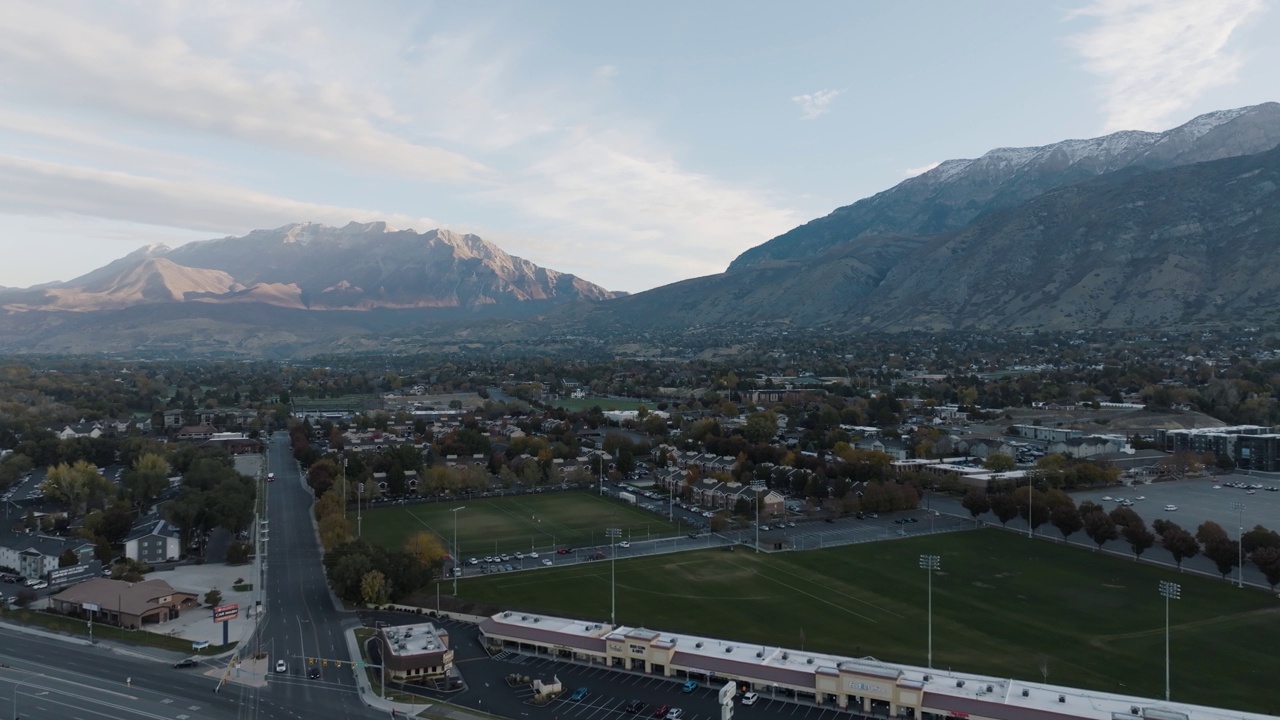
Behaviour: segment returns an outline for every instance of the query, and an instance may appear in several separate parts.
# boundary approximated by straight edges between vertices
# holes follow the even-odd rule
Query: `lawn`
[[[561,547],[586,547],[609,544],[603,532],[610,527],[622,529],[621,539],[639,540],[670,536],[683,532],[680,528],[654,514],[623,502],[601,497],[589,491],[571,491],[493,498],[480,498],[447,503],[429,503],[377,508],[363,511],[363,537],[384,547],[401,547],[412,533],[424,529],[438,534],[447,548],[453,543],[454,528],[453,508],[464,506],[457,514],[458,556],[464,558],[528,551],[552,552]]]
[[[619,623],[673,631],[921,665],[927,661],[927,574],[918,567],[920,553],[941,554],[941,569],[933,578],[933,665],[1004,677],[1052,683],[1157,698],[1164,694],[1164,601],[1156,590],[1161,579],[1182,583],[1182,599],[1171,602],[1173,699],[1268,713],[1280,713],[1280,694],[1275,693],[1275,648],[1280,645],[1280,601],[1269,593],[1238,589],[1226,583],[990,529],[787,554],[761,555],[745,551],[704,551],[620,561],[616,564]],[[487,577],[463,578],[459,595],[494,605],[589,619],[608,619],[610,603],[610,564],[594,563]]]

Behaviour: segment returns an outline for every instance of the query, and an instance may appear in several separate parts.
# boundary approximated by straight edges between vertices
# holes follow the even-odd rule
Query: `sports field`
[[[587,410],[597,406],[606,411],[613,410],[621,411],[630,410],[636,410],[643,405],[652,410],[655,406],[656,402],[629,398],[593,397],[579,399],[569,398],[563,398],[552,401],[550,405],[572,411]]]
[[[362,535],[373,542],[388,547],[400,547],[413,532],[426,529],[438,533],[446,548],[452,546],[454,535],[454,507],[465,507],[457,513],[458,556],[463,559],[505,553],[537,551],[551,552],[560,547],[584,547],[609,544],[604,533],[606,528],[620,528],[622,541],[672,536],[681,532],[677,526],[648,511],[585,491],[569,491],[503,497],[462,500],[452,503],[428,503],[385,507],[363,511]]]
[[[1163,698],[1165,602],[1157,590],[1160,579],[1182,583],[1182,599],[1171,603],[1173,699],[1268,713],[1280,713],[1275,649],[1280,646],[1280,600],[1270,593],[1238,589],[1226,583],[993,530],[983,530],[775,555],[759,555],[741,548],[731,552],[709,550],[616,562],[619,623],[751,642],[925,665],[927,638],[927,574],[918,567],[921,553],[941,554],[941,569],[933,578],[933,665],[1005,677],[1052,683]],[[607,621],[610,608],[610,563],[596,563],[462,579],[459,595],[496,606]]]

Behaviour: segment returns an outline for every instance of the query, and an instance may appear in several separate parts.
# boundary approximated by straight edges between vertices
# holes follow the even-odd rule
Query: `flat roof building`
[[[481,641],[491,652],[510,651],[561,658],[674,679],[737,683],[741,692],[752,691],[768,696],[834,706],[870,715],[937,720],[964,718],[968,720],[1265,720],[1271,716],[1028,682],[888,663],[868,657],[856,658],[748,643],[511,611],[499,613],[479,622]]]
[[[389,680],[397,682],[424,682],[443,677],[452,670],[454,653],[449,646],[449,636],[446,630],[431,623],[386,627],[379,631],[386,672]]]

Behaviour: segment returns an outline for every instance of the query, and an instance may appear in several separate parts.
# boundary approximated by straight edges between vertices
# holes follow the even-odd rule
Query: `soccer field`
[[[454,537],[454,507],[464,507],[457,514],[458,557],[462,559],[514,552],[551,552],[560,547],[585,547],[608,544],[605,528],[621,528],[621,540],[638,540],[671,536],[681,532],[680,528],[655,514],[616,500],[601,497],[588,491],[566,491],[492,498],[479,498],[448,503],[429,503],[382,507],[363,511],[363,536],[376,544],[394,548],[401,547],[412,533],[421,530],[433,531],[441,538],[446,549],[452,545]]]
[[[1171,603],[1173,699],[1269,713],[1280,712],[1280,694],[1274,691],[1275,649],[1280,643],[1280,603],[1271,593],[1237,589],[1228,583],[993,530],[984,530],[775,555],[753,553],[741,547],[732,552],[703,551],[625,560],[616,563],[618,619],[622,624],[922,665],[926,665],[927,575],[918,565],[921,553],[941,555],[941,569],[933,577],[933,642],[935,666],[1047,682],[1150,697],[1164,697],[1164,601],[1157,590],[1160,579],[1182,583],[1182,599]],[[496,606],[607,621],[610,609],[610,562],[463,579],[458,590],[464,597]]]

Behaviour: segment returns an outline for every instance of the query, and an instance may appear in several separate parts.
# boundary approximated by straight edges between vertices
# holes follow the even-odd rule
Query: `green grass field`
[[[669,536],[682,532],[680,528],[650,512],[584,491],[580,492],[556,492],[498,498],[481,498],[448,503],[432,503],[378,508],[363,511],[363,536],[375,543],[388,547],[400,547],[413,532],[426,529],[436,532],[448,548],[453,542],[453,507],[465,506],[458,514],[457,537],[460,558],[481,557],[493,554],[536,551],[549,553],[562,546],[583,547],[608,544],[603,534],[606,528],[614,527],[622,529],[621,539],[639,540]]]
[[[347,409],[359,411],[379,407],[380,398],[374,394],[352,394],[337,397],[312,399],[304,395],[291,397],[294,410],[298,412],[320,410],[338,410]]]
[[[917,565],[921,553],[941,554],[941,569],[933,578],[933,665],[998,676],[1043,681],[1064,685],[1162,698],[1164,689],[1164,601],[1157,591],[1159,579],[1182,583],[1182,599],[1171,604],[1173,699],[1268,713],[1280,713],[1280,696],[1271,685],[1276,676],[1275,648],[1280,646],[1280,601],[1269,593],[1238,589],[1227,583],[988,529],[773,556],[712,550],[619,561],[616,566],[619,622],[651,628],[921,665],[926,664],[927,576]],[[463,579],[458,592],[466,598],[498,606],[605,621],[610,610],[610,563],[596,563]]]

